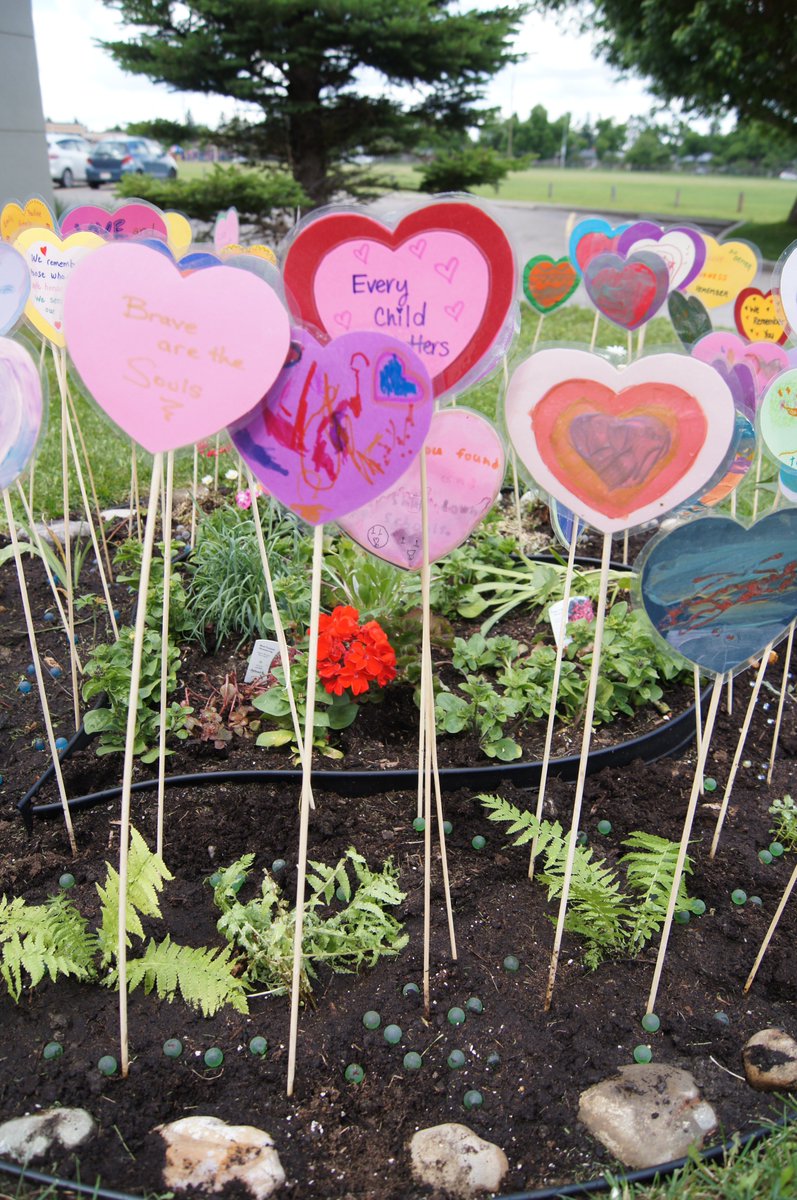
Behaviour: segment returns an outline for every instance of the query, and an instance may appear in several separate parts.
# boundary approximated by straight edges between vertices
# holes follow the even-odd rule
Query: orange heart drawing
[[[523,274],[523,283],[524,293],[530,304],[542,315],[553,311],[564,303],[576,290],[580,281],[579,275],[567,256],[556,260],[547,255],[537,255],[526,264]]]
[[[734,315],[737,331],[750,342],[768,342],[779,345],[785,343],[788,334],[779,320],[774,298],[771,291],[765,293],[757,288],[750,287],[741,290],[735,302]]]

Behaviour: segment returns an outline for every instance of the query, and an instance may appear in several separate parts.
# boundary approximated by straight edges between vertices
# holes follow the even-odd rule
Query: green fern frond
[[[241,1013],[248,1014],[245,983],[232,974],[229,948],[194,948],[173,943],[168,935],[159,944],[151,939],[140,957],[129,960],[127,965],[128,987],[131,992],[142,983],[146,994],[155,989],[159,998],[172,1002],[178,991],[188,1005],[201,1011],[205,1017],[211,1017],[222,1007],[229,1004]],[[115,970],[109,982],[116,986],[118,982]]]
[[[20,897],[9,902],[5,896],[0,897],[0,975],[15,1002],[19,1002],[23,984],[23,972],[29,976],[30,986],[36,986],[47,974],[54,982],[61,974],[80,979],[93,979],[95,972],[93,959],[96,948],[96,938],[89,933],[87,923],[71,901],[61,893],[41,905],[29,905]]]
[[[143,838],[135,828],[131,828],[131,839],[128,860],[127,912],[126,926],[127,933],[143,940],[145,933],[139,916],[161,918],[159,895],[165,882],[173,878],[162,859],[148,848]],[[119,874],[107,863],[106,887],[96,884],[101,904],[101,924],[98,935],[103,967],[118,957],[119,885]],[[131,939],[128,935],[127,946],[131,946]]]
[[[664,921],[672,887],[679,850],[679,844],[649,833],[635,831],[621,843],[631,849],[619,862],[625,866],[628,883],[638,896],[630,937],[634,951],[643,947],[660,929]],[[685,860],[676,900],[676,909],[689,909],[691,902],[686,889],[686,876],[692,872],[692,865],[688,855]]]

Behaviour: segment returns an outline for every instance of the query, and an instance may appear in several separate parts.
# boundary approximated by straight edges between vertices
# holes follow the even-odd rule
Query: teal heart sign
[[[797,509],[787,509],[762,518],[748,529],[732,518],[709,516],[695,519],[654,540],[644,558],[639,585],[643,606],[652,624],[671,649],[713,675],[735,672],[760,655],[765,647],[782,639],[797,614]]]

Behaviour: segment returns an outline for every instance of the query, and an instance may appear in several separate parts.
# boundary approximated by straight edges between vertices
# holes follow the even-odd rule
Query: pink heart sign
[[[552,349],[533,354],[512,375],[505,399],[506,424],[516,452],[538,485],[582,519],[604,533],[614,533],[661,517],[701,492],[725,459],[735,430],[735,411],[730,390],[714,369],[680,354],[658,354],[639,359],[620,371],[599,356],[585,351]]]
[[[395,483],[421,450],[433,414],[433,388],[422,360],[401,341],[379,332],[352,332],[323,345],[306,330],[295,329],[289,358],[274,386],[248,416],[229,429],[237,449],[267,491],[313,526],[333,521],[362,506]],[[217,278],[217,271],[204,273]]]
[[[504,332],[516,295],[516,268],[513,250],[501,227],[474,203],[440,202],[417,208],[391,229],[364,214],[337,211],[310,220],[291,241],[282,266],[289,303],[305,322],[334,338],[354,330],[376,330],[406,343],[425,363],[437,396],[476,377]]]
[[[436,561],[452,551],[466,539],[494,503],[504,477],[505,455],[502,439],[492,423],[477,412],[459,406],[434,413],[423,451],[426,463],[430,562]],[[364,506],[350,513],[339,521],[340,526],[352,539],[383,560],[409,570],[422,568],[421,466],[417,458],[395,485]]]
[[[166,241],[168,236],[168,228],[164,214],[153,206],[139,200],[123,204],[112,212],[95,205],[81,205],[71,209],[61,218],[60,227],[62,237],[80,231],[86,231],[97,234],[107,239],[117,240],[141,236],[156,236]]]
[[[657,255],[644,250],[625,258],[610,252],[597,255],[585,265],[583,275],[586,290],[598,311],[609,320],[627,330],[634,330],[651,318],[666,300],[669,287],[669,274],[666,263]]]
[[[290,332],[287,312],[271,288],[256,276],[224,266],[185,275],[162,253],[134,242],[108,242],[79,264],[68,283],[65,302],[68,350],[88,390],[111,419],[151,453],[183,447],[215,433],[253,408],[278,374],[288,355]]]
[[[706,363],[722,362],[730,369],[741,364],[752,370],[758,401],[773,379],[790,365],[786,350],[775,343],[764,342],[748,343],[736,334],[718,330],[699,339],[692,348],[692,356]]]

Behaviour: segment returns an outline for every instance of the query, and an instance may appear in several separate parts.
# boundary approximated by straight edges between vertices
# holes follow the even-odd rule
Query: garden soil
[[[119,1050],[117,995],[97,985],[46,981],[15,1003],[0,995],[0,1121],[55,1104],[86,1107],[99,1124],[98,1135],[80,1151],[37,1162],[37,1169],[129,1192],[162,1191],[163,1150],[152,1127],[191,1114],[208,1114],[270,1132],[288,1177],[283,1197],[399,1200],[431,1194],[410,1178],[408,1142],[417,1129],[447,1121],[464,1122],[508,1154],[505,1194],[586,1179],[618,1166],[578,1123],[578,1094],[632,1060],[635,1046],[649,1043],[655,1062],[689,1069],[720,1118],[719,1139],[748,1130],[782,1111],[777,1099],[751,1090],[742,1077],[741,1046],[757,1030],[776,1025],[797,1037],[797,900],[788,906],[749,995],[741,990],[792,868],[791,853],[765,866],[757,856],[772,840],[768,807],[774,798],[797,793],[797,705],[788,696],[772,785],[764,781],[777,697],[766,687],[752,723],[717,856],[710,861],[708,850],[753,679],[750,671],[735,680],[732,712],[723,702],[707,768],[721,786],[701,799],[693,831],[690,895],[704,899],[707,913],[673,929],[657,1005],[662,1030],[652,1036],[641,1029],[655,961],[655,943],[634,960],[616,959],[586,971],[577,939],[566,935],[550,1012],[542,1011],[554,930],[546,890],[528,879],[528,849],[518,847],[487,817],[472,789],[444,794],[445,817],[454,825],[446,846],[457,955],[452,954],[438,848],[432,862],[430,1016],[417,995],[403,995],[405,983],[423,984],[424,837],[413,830],[417,794],[382,790],[380,768],[413,764],[417,717],[411,704],[369,706],[351,729],[344,766],[375,767],[373,795],[352,799],[341,789],[316,793],[310,824],[310,858],[332,864],[352,845],[374,869],[391,857],[406,897],[398,913],[410,938],[405,950],[357,976],[319,971],[312,1002],[301,1013],[295,1094],[286,1098],[288,998],[253,996],[248,1016],[226,1009],[210,1019],[137,990],[129,1005],[131,1064],[128,1079],[101,1076],[96,1061]],[[32,747],[43,731],[36,692],[23,699],[16,689],[30,658],[14,572],[9,564],[0,575],[0,773],[0,892],[36,903],[55,893],[63,871],[75,875],[72,896],[84,915],[98,919],[97,884],[119,857],[118,801],[74,813],[79,854],[73,860],[61,818],[36,819],[29,834],[15,805],[47,765],[48,755]],[[278,878],[294,898],[299,796],[296,784],[227,782],[167,789],[164,858],[174,877],[162,894],[163,921],[147,922],[146,934],[196,946],[220,944],[208,875],[248,852],[256,853],[255,871],[243,899],[276,858],[288,863]],[[677,757],[604,770],[587,778],[582,825],[595,852],[616,864],[624,838],[637,829],[679,839],[694,770],[694,747]],[[42,649],[65,669],[62,680],[47,680],[58,733],[70,733],[65,637],[42,619],[49,602],[36,563],[26,564]],[[199,742],[186,743],[168,764],[172,773],[273,765],[248,741],[222,754]],[[120,783],[121,757],[97,759],[91,745],[64,764],[68,793],[76,796]],[[134,795],[132,821],[151,846],[155,843],[156,793]],[[568,824],[574,784],[549,780],[545,815]],[[368,1009],[403,1029],[397,1047],[361,1024]],[[484,1007],[455,1029],[446,1012],[476,995]],[[498,790],[511,803],[534,810],[536,793],[503,783]],[[83,614],[81,646],[106,636],[103,619]],[[204,663],[191,651],[183,671],[218,673],[235,655]],[[183,1040],[183,1057],[168,1060],[161,1047],[170,1036]],[[247,1044],[258,1033],[269,1040],[265,1059],[253,1058]],[[462,1097],[473,1087],[484,1093],[483,1107],[466,1112]],[[410,1048],[424,1056],[421,1071],[408,1073],[401,1061]],[[364,1083],[348,1085],[343,1072],[352,1061],[364,1066]],[[224,1051],[223,1066],[208,1070],[202,1056],[212,1045]],[[63,1043],[63,1056],[45,1063],[41,1049],[53,1038]],[[467,1056],[464,1069],[449,1070],[446,1057],[457,1047]],[[730,894],[739,887],[762,902],[735,906]],[[632,722],[611,732],[618,739],[637,731]],[[782,659],[768,672],[773,686],[780,683]],[[136,765],[136,778],[152,778],[155,768]],[[502,967],[507,954],[520,960],[516,973]],[[58,799],[49,782],[36,802]],[[608,837],[596,832],[601,818],[613,824]],[[116,589],[120,608],[131,603],[123,589]],[[476,834],[487,839],[482,851],[471,846]],[[490,1071],[486,1060],[497,1052],[501,1064]]]

